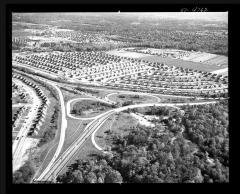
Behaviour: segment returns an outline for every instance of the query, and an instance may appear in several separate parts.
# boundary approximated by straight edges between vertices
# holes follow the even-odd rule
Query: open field
[[[104,132],[109,131],[112,129],[114,121],[115,121],[116,116],[114,115],[112,116],[106,120],[102,126],[100,128],[95,134],[94,138],[98,146],[99,146],[104,149],[106,148],[106,141],[105,136],[106,138],[106,133]]]
[[[64,90],[66,89],[61,88],[62,93],[63,91],[64,101],[65,103],[74,98],[88,98],[89,96],[82,94],[78,94],[77,92],[77,94],[72,91],[71,92],[69,91]]]
[[[214,57],[203,62],[203,63],[211,65],[215,65],[223,67],[223,66],[227,66],[228,64],[228,58],[226,56],[222,56],[218,55]]]
[[[218,55],[204,52],[199,52],[182,50],[174,49],[165,49],[145,48],[136,48],[128,49],[130,48],[126,48],[123,50],[128,51],[133,53],[146,54],[150,56],[157,56],[165,58],[176,59],[180,59],[185,61],[189,61],[198,63],[207,64],[212,66],[224,68],[224,67],[228,66],[228,57],[222,55]]]
[[[185,68],[189,68],[195,70],[210,72],[216,70],[221,69],[227,66],[225,66],[225,65],[221,67],[205,64],[198,62],[184,61],[186,60],[177,59],[165,58],[158,56],[151,56],[147,57],[144,57],[140,59],[145,60],[152,62],[158,62],[163,63],[169,66],[173,66]]]
[[[132,127],[136,126],[138,123],[137,119],[133,118],[130,114],[122,112],[120,112],[110,117],[102,126],[96,133],[94,138],[96,142],[100,147],[104,148],[108,145],[108,141],[110,140],[105,139],[107,135],[105,132],[109,130],[112,134],[112,132],[124,135],[128,133],[129,132],[125,129],[129,129]]]
[[[48,165],[57,149],[57,144],[56,142],[54,143],[52,142],[50,143],[51,145],[46,146],[45,150],[42,152],[41,153],[40,157],[41,165],[38,169],[38,173],[36,174],[37,176],[41,174]]]
[[[28,31],[22,30],[23,29],[19,30],[13,30],[12,32],[12,36],[15,37],[19,37],[23,38],[23,37],[27,38],[27,37],[32,35],[32,33]]]
[[[214,71],[210,72],[212,73],[224,76],[228,76],[228,68],[223,68],[225,69],[221,69]]]
[[[146,103],[157,102],[157,99],[151,96],[143,95],[126,94],[122,93],[117,93],[119,94],[115,94],[109,95],[109,99],[112,101],[122,104],[125,102],[131,102],[133,104]]]
[[[110,54],[123,57],[138,58],[142,58],[151,56],[152,55],[141,53],[131,52],[123,50],[110,50],[112,51],[108,51],[105,53]]]
[[[91,122],[91,120],[84,121],[78,120],[76,120],[68,118],[68,126],[66,130],[66,135],[65,139],[64,144],[60,153],[60,155],[77,139],[82,133],[84,129],[89,122]]]

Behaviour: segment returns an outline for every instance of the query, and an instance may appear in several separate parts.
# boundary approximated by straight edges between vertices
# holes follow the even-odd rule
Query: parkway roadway
[[[54,157],[42,174],[36,179],[33,181],[45,181],[54,180],[59,173],[65,168],[70,160],[75,156],[77,152],[87,139],[91,136],[91,137],[93,144],[97,149],[105,153],[107,153],[95,143],[94,138],[94,134],[104,123],[110,116],[118,112],[120,112],[129,109],[141,107],[156,106],[165,106],[177,108],[179,109],[178,105],[179,106],[189,105],[192,106],[217,103],[217,101],[213,101],[209,102],[205,102],[187,103],[151,103],[141,104],[131,105],[113,109],[94,117],[94,120],[89,123],[83,131],[82,135],[77,138],[66,150],[66,151],[62,153],[60,157]],[[65,136],[65,130],[63,135],[62,133],[62,129],[61,131],[61,135],[59,136]],[[70,114],[68,110],[67,112],[67,116],[71,115]],[[82,118],[76,117],[74,118],[76,119],[80,119]],[[64,139],[63,137],[59,139]],[[73,117],[72,114],[71,117]]]

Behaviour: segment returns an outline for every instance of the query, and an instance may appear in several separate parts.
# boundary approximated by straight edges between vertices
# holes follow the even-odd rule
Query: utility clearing
[[[144,118],[144,115],[137,113],[139,114],[134,113],[130,113],[130,115],[137,119],[139,123],[139,124],[149,127],[154,127],[155,125],[147,120],[148,119]]]

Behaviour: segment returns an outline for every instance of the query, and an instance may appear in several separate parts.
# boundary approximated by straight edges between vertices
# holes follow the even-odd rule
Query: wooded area
[[[228,148],[229,144],[228,129],[228,101],[223,101],[214,105],[203,105],[195,107],[186,106],[182,108],[185,112],[184,118],[178,111],[170,111],[166,108],[159,108],[155,107],[152,112],[148,112],[147,114],[161,115],[168,116],[168,121],[164,120],[168,133],[162,133],[162,127],[158,127],[152,128],[139,126],[132,129],[128,135],[124,136],[114,133],[109,133],[112,140],[111,151],[112,155],[103,156],[99,155],[95,159],[83,160],[79,160],[70,166],[67,173],[57,178],[58,182],[65,183],[85,183],[89,182],[94,183],[110,182],[114,183],[118,182],[129,183],[177,183],[202,182],[206,183],[215,182],[229,182],[229,165]],[[181,128],[185,131],[181,134]],[[109,178],[109,172],[111,172],[111,178]]]

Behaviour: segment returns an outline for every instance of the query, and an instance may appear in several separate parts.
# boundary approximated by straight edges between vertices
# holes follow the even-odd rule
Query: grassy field
[[[138,121],[130,115],[127,113],[121,112],[118,114],[116,114],[114,122],[112,126],[111,130],[117,133],[125,134],[123,133],[127,132],[123,129],[128,129],[132,127],[137,125],[138,123]]]
[[[71,113],[76,116],[78,117],[85,118],[90,118],[98,115],[107,111],[111,109],[108,104],[107,104],[93,100],[80,100],[82,101],[77,101],[71,104]],[[72,113],[73,110],[77,111],[75,112],[77,113]],[[81,112],[78,112],[79,111]]]
[[[105,121],[104,123],[96,133],[94,138],[97,144],[98,145],[104,149],[105,149],[106,144],[105,140],[106,134],[105,132],[112,129],[114,121],[115,121],[115,117],[117,116],[114,115],[112,116]]]
[[[12,34],[13,37],[17,37],[24,38],[22,37],[27,38],[28,36],[32,36],[33,34],[31,32],[20,29],[21,30],[14,30],[13,29]]]
[[[124,129],[129,129],[132,127],[136,126],[138,123],[138,121],[130,115],[127,113],[120,112],[119,114],[116,114],[109,118],[96,133],[94,138],[96,142],[100,147],[105,148],[110,143],[108,139],[106,139],[107,134],[105,132],[109,130],[112,132],[124,135],[128,133],[128,131]]]
[[[50,142],[51,146],[46,147],[44,151],[40,152],[40,156],[39,160],[41,161],[41,164],[38,169],[37,176],[38,176],[42,173],[49,163],[54,155],[55,151],[56,153],[57,145],[59,145],[55,142],[56,143],[51,142],[51,144]]]
[[[64,144],[61,151],[60,155],[82,134],[84,129],[91,120],[85,121],[74,120],[72,119],[68,119],[68,125],[66,132],[66,134]],[[70,120],[72,121],[70,122],[69,122]]]
[[[104,98],[107,94],[114,92],[116,91],[108,90],[98,90],[99,92],[96,96]]]
[[[150,56],[152,55],[141,53],[133,52],[122,50],[113,50],[105,52],[108,54],[124,57],[137,58],[141,58]]]
[[[71,92],[61,88],[62,91],[64,95],[64,98],[65,102],[66,102],[71,99],[76,98],[87,98],[92,97],[87,95],[81,94],[76,94],[73,92]],[[97,93],[92,95],[95,97],[101,97],[103,98],[108,94],[116,91],[112,90],[100,90],[96,89],[95,90],[99,92]]]
[[[67,91],[61,88],[62,93],[63,93],[65,103],[66,102],[74,98],[86,98],[90,97],[86,95],[76,94],[73,92]]]
[[[148,103],[157,102],[157,99],[153,97],[144,95],[124,94],[124,93],[122,94],[114,94],[109,96],[109,99],[116,102],[121,103],[121,104],[127,101],[131,101],[134,103],[132,104]]]
[[[41,151],[40,159],[42,162],[38,172],[38,175],[40,175],[47,166],[48,164],[51,160],[53,156],[56,151],[58,145],[59,137],[60,134],[58,134],[53,141],[48,144],[43,145]],[[73,122],[73,119],[70,123],[68,119],[68,127],[66,131],[65,141],[59,156],[65,151],[68,147],[82,132],[83,126],[85,126],[83,122],[77,120],[75,121],[77,122]],[[80,126],[79,123],[79,121],[80,122]],[[85,121],[88,122],[90,121]],[[77,127],[79,128],[74,128]]]
[[[215,65],[211,65],[200,63],[188,61],[186,61],[179,59],[164,58],[159,56],[150,56],[148,57],[144,57],[140,59],[152,62],[158,62],[163,63],[169,66],[173,66],[185,68],[190,68],[196,70],[204,71],[209,72],[220,69],[227,67],[226,65],[220,67]]]

